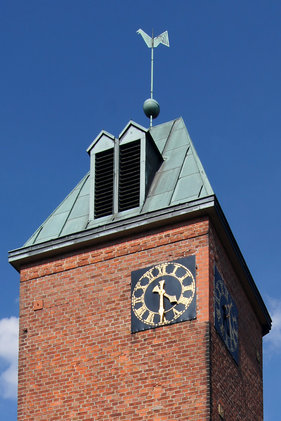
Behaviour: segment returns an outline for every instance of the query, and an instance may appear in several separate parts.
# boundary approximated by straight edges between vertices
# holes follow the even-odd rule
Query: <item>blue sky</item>
[[[253,0],[234,1],[216,0],[133,1],[13,0],[2,0],[0,6],[0,127],[2,199],[1,214],[0,269],[0,414],[4,421],[16,421],[16,355],[19,290],[19,274],[7,263],[7,252],[22,245],[43,221],[64,198],[89,169],[89,160],[86,149],[102,129],[117,136],[131,119],[144,126],[149,124],[142,110],[142,103],[150,94],[150,51],[136,32],[139,27],[150,34],[153,27],[155,35],[169,30],[170,49],[160,45],[155,51],[155,96],[162,109],[156,122],[160,123],[182,116],[209,178],[258,287],[273,317],[273,330],[264,340],[264,407],[265,421],[280,421],[281,335],[280,229],[281,85],[281,2]]]

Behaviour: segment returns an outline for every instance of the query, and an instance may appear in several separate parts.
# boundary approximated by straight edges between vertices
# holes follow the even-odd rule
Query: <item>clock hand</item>
[[[229,327],[229,335],[231,339],[232,337],[232,327],[231,318],[229,314],[229,321],[228,319]]]
[[[170,303],[176,302],[177,303],[178,301],[175,295],[172,296],[168,294],[165,292],[164,296],[169,299]]]
[[[231,308],[233,303],[232,302],[229,304],[224,306],[226,307],[227,313],[225,317],[226,317],[228,328],[228,335],[232,340],[233,338],[233,330],[231,314]]]
[[[159,307],[160,323],[163,323],[164,321],[164,298],[165,290],[164,288],[165,280],[164,280],[159,281],[160,288],[157,284],[154,288],[153,291],[154,293],[158,293],[160,298]]]
[[[228,306],[228,316],[226,317],[230,317],[231,309],[232,305],[232,301]]]
[[[178,302],[176,296],[167,294],[164,288],[165,280],[161,280],[160,282],[159,280],[159,285],[156,285],[153,290],[154,293],[158,293],[160,298],[159,307],[160,322],[163,323],[164,321],[164,315],[165,311],[164,306],[164,296],[169,299],[170,302]],[[159,286],[160,284],[160,288]]]

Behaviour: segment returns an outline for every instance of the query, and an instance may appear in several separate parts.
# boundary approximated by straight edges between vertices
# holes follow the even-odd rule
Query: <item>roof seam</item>
[[[65,226],[67,222],[68,221],[72,211],[77,201],[81,191],[85,184],[88,178],[89,177],[85,177],[84,181],[79,189],[75,199],[73,202],[72,206],[64,223],[62,226],[62,227],[58,234],[58,237],[60,237]]]
[[[36,237],[34,238],[36,239],[32,240],[32,244],[34,244],[45,225],[52,217],[61,206],[66,200],[75,190],[78,187],[76,186],[75,188],[71,190],[71,191],[66,197],[55,209],[45,220],[40,226],[25,243],[25,244],[29,243],[34,236]],[[83,181],[85,178],[85,182],[87,180],[89,176],[89,171],[82,179],[79,183]],[[84,186],[84,181],[83,184]]]
[[[162,156],[164,157],[165,151],[170,137],[176,122],[179,119],[177,119],[173,121],[172,125],[166,140],[165,146],[162,152]]]
[[[202,184],[198,194],[198,199],[200,196],[204,185]]]
[[[214,194],[214,193],[208,178],[201,161],[194,146],[192,141],[190,139],[190,144],[193,157],[194,157],[194,161],[198,170],[198,173],[202,183],[202,186],[199,193],[200,195],[204,185],[207,193],[208,194]],[[187,131],[186,126],[185,129]]]
[[[161,153],[162,158],[163,156],[163,161],[160,167],[156,173],[155,176],[159,173],[162,166],[165,162],[165,160],[164,156],[166,147],[172,132],[175,125],[178,120],[180,120],[181,119],[177,119],[173,120],[173,121],[167,137],[166,138],[165,146],[164,147]],[[141,210],[141,214],[146,204],[146,199],[149,197],[156,197],[157,195],[150,196],[149,194],[151,190],[151,188],[147,196],[142,205]],[[175,184],[173,188],[173,189],[168,191],[171,192],[171,196],[173,191],[174,191],[175,186]],[[166,171],[162,171],[162,173],[166,172]],[[166,137],[162,138],[165,139],[165,138]],[[174,170],[176,169],[171,169]],[[168,171],[170,170],[166,170]]]
[[[178,119],[177,119],[173,120],[173,121],[167,137],[166,138],[165,146],[164,147],[161,153],[160,151],[159,151],[163,160],[163,161],[156,173],[154,177],[155,179],[156,174],[158,174],[159,173],[162,166],[165,162],[164,155],[165,149],[176,121],[180,120]],[[146,204],[146,200],[149,196],[150,198],[149,194],[151,190],[152,185],[151,185],[147,195],[141,206],[140,211],[140,213],[142,213]],[[151,135],[150,131],[147,132],[150,133],[150,134],[157,148],[159,149],[155,141],[153,136]],[[160,139],[165,139],[165,137],[164,137]]]
[[[38,231],[32,243],[33,245],[35,243],[37,239],[43,228],[43,223],[38,229]]]
[[[185,162],[187,155],[190,149],[190,144],[189,144],[186,151],[185,156],[182,162],[178,175],[173,191],[173,192],[170,198],[169,202],[169,206],[171,205],[175,192],[175,188],[177,184],[180,177],[181,171],[182,173],[183,166]]]

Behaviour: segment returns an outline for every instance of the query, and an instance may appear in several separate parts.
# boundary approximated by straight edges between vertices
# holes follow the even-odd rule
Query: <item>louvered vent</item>
[[[140,188],[140,140],[132,142],[120,146],[119,174],[119,212],[139,206]]]
[[[95,156],[95,191],[94,193],[95,197],[94,201],[95,205],[94,213],[96,219],[113,213],[113,196],[114,174],[114,149],[110,149],[103,152],[97,153]]]

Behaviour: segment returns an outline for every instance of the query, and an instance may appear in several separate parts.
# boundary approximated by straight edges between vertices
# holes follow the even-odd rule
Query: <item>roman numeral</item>
[[[147,310],[145,306],[144,305],[138,308],[135,308],[135,312],[139,318],[143,318],[142,317],[146,310]]]
[[[175,263],[174,266],[174,270],[168,275],[175,276],[176,276],[176,273],[178,269],[180,266],[180,265]]]
[[[163,276],[167,275],[167,273],[166,269],[168,265],[167,263],[162,263],[164,264],[158,265],[156,267],[158,271],[158,278],[159,276]]]
[[[183,286],[182,290],[182,294],[186,291],[191,291],[193,292],[195,288],[195,286],[192,282],[190,285],[184,286]]]
[[[147,271],[143,277],[146,277],[149,281],[149,282],[153,281],[155,277],[152,272],[153,271],[153,267],[151,270]]]
[[[174,313],[174,318],[179,316],[182,312],[179,311],[175,308],[172,309]]]
[[[154,313],[151,313],[151,311],[145,320],[147,323],[154,324]]]
[[[143,301],[143,298],[141,297],[137,297],[133,296],[132,302],[133,300],[133,305],[140,303],[144,302]]]

